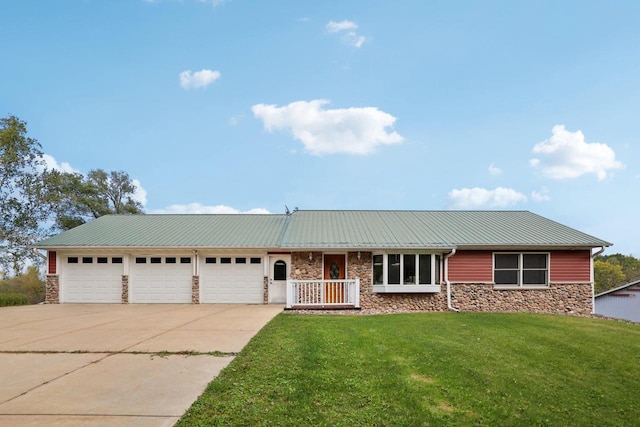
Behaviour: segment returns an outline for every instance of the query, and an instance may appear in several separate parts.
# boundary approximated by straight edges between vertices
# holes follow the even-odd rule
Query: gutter
[[[38,256],[46,260],[47,258],[47,256],[43,254],[38,251],[38,248],[32,247],[33,252]]]
[[[602,246],[599,250],[591,255],[591,272],[592,300],[592,306],[591,315],[595,314],[595,280],[593,276],[594,274],[593,266],[593,262],[594,258],[605,251],[605,246]]]
[[[451,299],[451,284],[449,280],[448,273],[448,259],[456,254],[456,248],[453,248],[452,251],[444,256],[444,268],[445,272],[444,272],[447,294],[447,305],[448,309],[452,311],[459,312],[460,310],[452,306]]]

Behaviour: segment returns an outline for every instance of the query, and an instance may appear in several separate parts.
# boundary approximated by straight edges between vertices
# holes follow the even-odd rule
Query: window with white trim
[[[394,254],[374,254],[372,258],[373,268],[373,285],[395,285],[402,286],[439,284],[441,279],[440,274],[440,265],[441,259],[440,255],[434,254],[398,253]]]
[[[533,287],[548,286],[549,280],[549,253],[494,253],[494,281],[496,285],[501,286],[528,287]]]

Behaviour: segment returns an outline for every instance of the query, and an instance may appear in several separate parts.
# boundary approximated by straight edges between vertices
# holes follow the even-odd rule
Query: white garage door
[[[62,274],[60,278],[61,296],[61,302],[66,303],[120,303],[122,299],[121,292],[122,288],[123,258],[119,256],[68,256],[63,258]]]
[[[200,276],[201,302],[206,303],[263,303],[263,257],[259,256],[206,256],[200,266]]]
[[[130,277],[129,286],[132,303],[192,303],[192,258],[176,256],[135,256],[130,266]]]

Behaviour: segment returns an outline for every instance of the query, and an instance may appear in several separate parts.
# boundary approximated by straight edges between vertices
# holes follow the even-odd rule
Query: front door
[[[324,257],[324,272],[323,277],[325,281],[325,303],[344,303],[346,302],[345,298],[346,294],[344,287],[345,286],[344,279],[346,279],[346,262],[344,254],[326,254]]]
[[[278,254],[274,255],[269,255],[270,264],[268,294],[268,303],[280,304],[286,302],[286,282],[290,275],[290,271],[291,255],[283,255]]]

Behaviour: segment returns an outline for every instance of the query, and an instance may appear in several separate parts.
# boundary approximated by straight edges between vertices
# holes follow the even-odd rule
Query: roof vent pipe
[[[456,254],[456,248],[453,248],[451,252],[445,255],[444,260],[444,274],[446,286],[447,294],[447,305],[448,309],[452,311],[459,312],[460,310],[452,306],[451,301],[451,284],[449,280],[448,273],[448,259]]]

